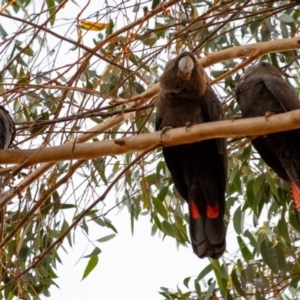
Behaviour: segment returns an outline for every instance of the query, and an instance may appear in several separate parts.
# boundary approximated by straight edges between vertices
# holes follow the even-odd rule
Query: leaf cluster
[[[94,142],[153,132],[155,116],[154,107],[155,95],[134,101],[158,80],[166,62],[183,50],[194,52],[199,58],[209,53],[249,44],[299,36],[299,9],[297,1],[258,1],[250,0],[228,1],[159,1],[120,1],[114,7],[104,1],[96,7],[63,0],[47,0],[37,4],[34,0],[5,1],[0,13],[3,20],[0,25],[0,54],[1,68],[0,85],[1,103],[9,110],[17,125],[17,136],[13,149],[37,149],[70,143]],[[139,218],[149,217],[149,234],[174,237],[179,247],[189,245],[187,207],[175,189],[160,150],[112,157],[101,157],[91,160],[73,160],[25,167],[21,165],[1,166],[0,231],[1,260],[0,273],[2,299],[38,299],[41,294],[50,296],[49,290],[55,283],[57,263],[62,263],[59,251],[67,251],[65,245],[76,246],[76,232],[81,230],[90,244],[90,253],[81,255],[87,262],[82,278],[86,278],[97,265],[101,256],[101,244],[113,238],[119,232],[109,218],[110,211],[128,209],[132,233]],[[260,159],[247,138],[229,139],[229,179],[227,187],[227,203],[226,220],[233,231],[237,249],[230,251],[219,261],[211,260],[196,278],[189,277],[183,280],[183,287],[175,290],[161,288],[160,294],[167,299],[297,299],[299,295],[299,231],[291,205],[287,184],[282,181]],[[242,69],[219,81],[220,76],[244,63],[251,63],[246,59],[237,57],[211,66],[207,71],[209,78],[217,82],[214,87],[224,105],[227,118],[231,119],[239,113],[234,96],[235,88],[242,76]],[[291,50],[286,52],[269,54],[263,57],[252,57],[253,61],[265,60],[282,69],[287,82],[299,94],[299,67],[297,51]],[[100,236],[94,240],[89,238],[95,227]]]

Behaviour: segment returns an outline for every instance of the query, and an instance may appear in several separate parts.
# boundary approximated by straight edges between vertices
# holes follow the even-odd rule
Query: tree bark
[[[25,166],[47,162],[55,162],[74,159],[82,159],[86,160],[104,156],[110,156],[146,150],[151,147],[170,146],[189,143],[213,138],[230,137],[256,136],[300,128],[300,109],[285,113],[271,116],[267,118],[263,117],[235,120],[229,120],[205,123],[205,124],[194,125],[186,130],[186,127],[168,130],[162,137],[160,131],[148,134],[144,134],[125,138],[83,144],[71,143],[60,146],[40,149],[20,150],[0,150],[0,163],[5,164],[22,164]]]

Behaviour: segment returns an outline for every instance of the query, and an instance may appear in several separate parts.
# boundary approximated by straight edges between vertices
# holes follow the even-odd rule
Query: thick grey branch
[[[104,156],[109,156],[145,150],[156,145],[158,146],[170,146],[194,142],[219,137],[236,137],[265,135],[270,133],[283,131],[300,128],[300,109],[285,113],[272,116],[267,119],[262,117],[232,121],[223,121],[213,122],[192,126],[187,133],[186,127],[168,130],[163,136],[161,140],[161,132],[157,132],[113,140],[82,144],[67,144],[50,148],[23,150],[4,150],[0,151],[0,163],[11,164],[20,164],[26,161],[25,165],[31,165],[46,162],[54,162],[73,159],[82,159],[86,160]]]
[[[263,42],[252,44],[239,46],[226,49],[211,53],[207,53],[206,56],[197,61],[205,68],[215,64],[221,62],[232,59],[238,58],[249,57],[249,58],[253,57],[258,58],[264,55],[269,53],[289,51],[291,50],[300,49],[300,40],[299,36],[294,38],[288,38],[279,40]],[[155,96],[159,93],[159,83],[156,83],[148,88],[145,92],[130,99],[130,101],[140,101],[142,105],[142,103],[146,102]],[[236,72],[239,68],[236,68],[235,71]],[[214,82],[218,82],[217,78]]]

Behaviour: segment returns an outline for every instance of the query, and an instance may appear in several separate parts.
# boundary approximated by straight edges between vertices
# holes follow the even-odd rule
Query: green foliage
[[[140,103],[126,102],[141,94],[157,81],[167,61],[182,50],[194,51],[198,55],[232,48],[237,46],[299,36],[299,1],[178,1],[169,7],[166,1],[152,0],[127,4],[127,0],[113,7],[109,6],[103,0],[86,21],[85,7],[79,2],[75,5],[73,1],[54,0],[40,1],[26,0],[6,1],[1,12],[0,36],[2,41],[0,47],[1,74],[0,81],[1,104],[9,110],[18,126],[17,137],[13,147],[19,149],[52,147],[73,141],[88,142],[105,141],[154,131],[153,95]],[[82,229],[94,250],[83,258],[87,263],[81,279],[85,279],[97,266],[102,252],[98,246],[113,239],[119,232],[109,218],[110,211],[128,209],[132,233],[141,215],[148,216],[152,235],[171,236],[180,245],[189,245],[187,230],[189,219],[185,202],[175,189],[159,149],[139,157],[140,153],[78,161],[64,161],[47,165],[3,167],[0,225],[1,240],[0,299],[38,299],[40,295],[50,296],[49,290],[59,275],[54,271],[61,260],[59,254],[65,243],[76,248],[75,232]],[[229,175],[227,187],[226,222],[238,249],[231,251],[230,247],[222,260],[210,260],[198,276],[185,278],[182,290],[179,286],[174,290],[164,287],[158,292],[166,299],[269,299],[298,299],[300,274],[299,229],[291,203],[288,185],[263,163],[246,138],[229,139]],[[291,50],[280,53],[272,53],[257,59],[265,60],[283,69],[286,81],[300,95],[298,52]],[[234,96],[235,88],[243,74],[241,70],[231,74],[214,86],[224,104],[227,119],[233,119],[239,112]],[[205,70],[211,79],[215,79],[241,64],[246,58],[237,57],[211,66]],[[88,239],[92,226],[97,226],[99,237],[94,241]],[[159,13],[146,20],[150,12],[164,5]],[[85,24],[95,24],[99,27],[92,29]],[[135,20],[139,20],[136,25],[128,26]]]
[[[92,252],[92,253],[84,257],[89,258],[89,259],[88,263],[84,271],[83,275],[82,280],[86,278],[92,271],[97,265],[99,260],[98,256],[101,252],[101,251],[97,246]]]

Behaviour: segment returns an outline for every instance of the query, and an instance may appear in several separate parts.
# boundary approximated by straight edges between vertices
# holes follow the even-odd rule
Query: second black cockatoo
[[[8,112],[4,107],[0,105],[0,149],[8,149],[10,146],[15,136],[15,125]]]
[[[226,139],[212,139],[199,142],[163,148],[164,157],[176,188],[181,196],[188,202],[190,218],[190,233],[191,241],[195,254],[201,258],[206,257],[219,258],[223,254],[225,247],[226,228],[224,224],[225,196],[225,190],[227,178],[227,158]],[[184,52],[167,63],[164,71],[160,79],[160,92],[157,104],[156,130],[188,126],[188,125],[220,120],[224,118],[223,107],[212,89],[208,84],[205,72],[192,53]]]
[[[264,62],[247,68],[242,81],[237,88],[236,93],[236,97],[242,113],[242,116],[247,118],[251,117],[266,116],[273,114],[281,113],[293,110],[300,109],[300,101],[290,87],[284,81],[279,70],[273,66]],[[288,131],[258,137],[252,141],[254,147],[266,163],[283,179],[290,183],[292,199],[294,203],[295,211],[298,223],[300,226],[300,130],[292,130]]]

